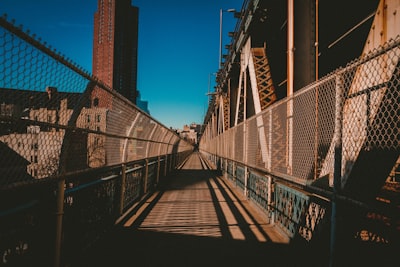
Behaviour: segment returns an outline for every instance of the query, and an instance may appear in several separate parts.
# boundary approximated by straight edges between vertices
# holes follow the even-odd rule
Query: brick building
[[[92,70],[94,75],[106,85],[115,90],[135,104],[137,95],[137,70],[138,36],[138,8],[131,5],[131,0],[98,0],[98,9],[95,13],[94,17],[93,60]],[[107,94],[95,88],[92,98],[95,106],[110,108],[112,103]]]

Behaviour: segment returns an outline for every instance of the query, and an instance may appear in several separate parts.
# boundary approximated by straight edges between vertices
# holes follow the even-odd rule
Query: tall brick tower
[[[121,94],[136,105],[137,87],[137,68],[138,34],[138,8],[131,5],[131,0],[98,0],[98,9],[95,13],[94,17],[93,60],[92,71],[95,76],[104,83]],[[95,90],[93,97],[93,102],[95,106],[106,107],[110,107],[111,103],[110,99],[105,99],[107,95]]]

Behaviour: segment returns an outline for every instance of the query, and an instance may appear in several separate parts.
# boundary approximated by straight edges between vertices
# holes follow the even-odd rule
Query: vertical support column
[[[147,187],[148,179],[148,159],[146,159],[145,162],[145,169],[144,184],[144,194],[146,194],[148,189]]]
[[[61,262],[61,255],[62,233],[62,226],[64,210],[64,206],[65,186],[65,179],[61,179],[58,183],[57,198],[56,219],[56,233],[55,244],[54,265],[55,267],[59,267]]]
[[[272,122],[273,118],[272,115],[273,111],[271,108],[268,112],[268,118],[269,116],[268,122],[269,120],[268,127],[268,152],[267,160],[265,163],[265,165],[268,171],[271,172],[272,168],[272,148],[273,144],[272,131],[273,126],[272,128],[273,123]]]
[[[245,187],[244,190],[244,194],[246,197],[246,198],[250,197],[248,195],[248,180],[249,174],[247,165],[245,165],[244,172],[245,183],[244,186]]]
[[[293,93],[294,68],[294,0],[288,0],[287,5],[288,12],[287,17],[288,15],[287,22],[288,27],[287,30],[287,95],[288,97],[292,95]]]
[[[157,158],[157,171],[156,180],[156,184],[160,183],[159,182],[160,174],[161,160],[159,155]]]
[[[243,121],[246,121],[247,117],[247,78],[248,80],[247,73],[247,68],[245,68],[244,71],[244,81],[243,96]]]
[[[234,126],[235,126],[239,123],[240,109],[240,103],[241,93],[243,88],[242,87],[243,73],[242,68],[243,68],[241,64],[241,70],[239,76],[239,84],[237,89],[236,102],[235,115],[234,122]]]
[[[61,249],[63,225],[62,224],[63,220],[64,208],[65,186],[65,179],[67,156],[68,158],[70,144],[73,134],[73,133],[70,129],[75,126],[79,115],[84,105],[84,101],[81,100],[78,105],[74,110],[72,114],[68,123],[69,128],[65,131],[64,140],[63,140],[60,154],[59,167],[59,173],[62,178],[58,183],[57,197],[56,210],[56,225],[55,240],[54,249],[55,247],[54,256],[54,267],[59,267],[61,264]],[[95,85],[96,84],[92,81],[87,84],[84,94],[85,97],[80,99],[87,99],[93,91]]]
[[[343,115],[344,95],[344,91],[342,79],[342,74],[343,73],[339,72],[336,78],[336,82],[335,121],[334,142],[335,146],[334,159],[334,171],[333,188],[332,207],[331,216],[330,259],[329,266],[332,267],[337,265],[336,261],[337,250],[338,246],[336,240],[337,242],[337,231],[338,227],[337,222],[338,222],[337,217],[337,194],[339,194],[341,190],[342,164],[342,129]]]
[[[223,177],[226,178],[227,178],[228,168],[228,161],[225,157],[224,162],[224,170]]]
[[[315,14],[316,10],[316,0],[293,1],[294,6],[293,10],[295,23],[293,28],[294,34],[293,33],[295,51],[294,56],[294,65],[293,88],[295,91],[315,81],[315,63],[316,58],[314,54],[316,53],[315,48],[316,40],[316,18]]]
[[[314,179],[318,179],[318,167],[319,163],[318,154],[318,145],[319,139],[318,141],[319,123],[318,119],[319,117],[318,113],[319,111],[319,99],[318,101],[319,93],[319,86],[316,86],[315,93],[315,99],[316,97],[315,104],[315,130],[314,161]],[[318,48],[319,44],[318,43],[318,23],[319,23],[318,19],[319,19],[318,15],[319,9],[318,4],[318,0],[315,0],[315,44],[314,42],[315,50],[315,60],[314,58],[315,64],[315,79],[317,82],[318,78],[318,53],[319,55]]]
[[[119,215],[122,215],[124,207],[125,190],[126,184],[126,164],[122,164],[121,175],[121,184],[120,193],[119,210]]]
[[[172,154],[170,154],[166,157],[168,157],[168,160],[167,173],[170,173],[171,169],[170,167],[171,165],[172,158]]]
[[[247,148],[248,150],[248,146],[247,142],[250,140],[248,140],[247,131],[248,123],[246,120],[243,125],[243,145],[244,147],[243,152],[244,150],[243,160],[245,164],[244,173],[245,184],[244,185],[244,193],[247,198],[248,196],[248,157],[248,153]]]
[[[168,160],[168,155],[165,155],[164,170],[164,176],[168,175],[167,174]]]
[[[294,0],[288,0],[288,35],[287,52],[288,50],[287,57],[287,100],[288,98],[287,107],[287,156],[286,154],[287,160],[287,174],[292,175],[292,155],[293,133],[293,98],[292,100],[293,93],[294,71],[294,10]]]
[[[236,170],[236,162],[234,161],[232,161],[232,179],[236,187],[237,182],[236,179],[237,181]]]
[[[315,0],[315,56],[315,80],[318,80],[319,78],[319,0]]]
[[[268,193],[267,200],[268,210],[270,219],[270,223],[274,224],[274,209],[271,209],[272,199],[272,191],[273,193],[272,186],[273,186],[272,182],[272,178],[269,174],[267,177],[267,186],[268,184],[267,195]]]

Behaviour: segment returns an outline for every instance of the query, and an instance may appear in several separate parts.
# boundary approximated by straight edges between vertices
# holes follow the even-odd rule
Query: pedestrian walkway
[[[115,229],[108,236],[92,249],[80,263],[80,266],[217,266],[248,266],[251,262],[258,263],[264,262],[271,266],[279,266],[288,259],[282,256],[289,252],[288,240],[272,225],[268,223],[268,218],[233,188],[229,181],[217,176],[217,172],[209,169],[199,153],[193,153],[173,177],[168,177],[166,183],[160,186],[159,190],[133,208],[118,223]]]

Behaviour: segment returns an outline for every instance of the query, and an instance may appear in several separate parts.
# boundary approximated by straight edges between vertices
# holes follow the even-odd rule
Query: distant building
[[[6,116],[15,118],[16,117],[20,117],[18,116],[22,113],[20,107],[14,104],[13,104],[0,103],[0,116]]]
[[[138,108],[139,108],[146,113],[150,115],[150,112],[148,108],[148,101],[146,101],[142,100],[140,96],[140,92],[138,90],[137,93],[138,91],[137,100],[136,98],[137,103],[136,104]]]
[[[135,104],[137,100],[137,65],[138,43],[138,8],[131,5],[131,0],[98,0],[98,9],[95,13],[94,18],[93,64],[92,69],[93,75],[103,82],[109,87],[115,90]],[[112,103],[110,99],[103,99],[108,96],[98,89],[94,89],[92,97],[94,106],[111,108]]]
[[[28,162],[26,172],[34,178],[45,178],[57,174],[59,163],[60,154],[64,133],[62,132],[42,132],[37,128],[31,127],[29,132],[24,134],[18,133],[13,133],[8,135],[0,136],[0,141],[5,144]]]
[[[0,93],[8,93],[0,107],[0,115],[17,119],[22,118],[39,122],[38,124],[28,125],[23,129],[15,123],[8,123],[4,119],[0,124],[0,145],[4,148],[0,151],[14,158],[21,157],[19,168],[10,168],[2,167],[2,173],[17,172],[24,177],[30,177],[38,179],[56,175],[59,168],[60,155],[65,133],[65,129],[56,125],[66,126],[73,112],[71,106],[75,106],[78,98],[76,93],[58,93],[55,87],[47,87],[45,93],[41,92],[20,90],[14,89],[10,90],[2,89]],[[67,172],[92,167],[104,166],[106,162],[105,145],[105,135],[77,131],[72,133],[74,142],[70,144],[66,165]],[[77,121],[77,126],[82,129],[87,129],[105,132],[107,110],[103,108],[91,108],[83,107]],[[68,104],[68,99],[75,103]]]
[[[193,123],[191,124],[190,125],[190,129],[192,129],[199,135],[201,132],[202,128],[202,124],[199,124]]]
[[[56,110],[62,105],[62,101],[58,103],[59,99],[65,99],[64,104],[68,106],[64,109],[72,109],[79,101],[81,94],[79,93],[56,92],[57,97],[50,101],[49,92],[26,90],[0,88],[0,116],[3,116],[15,118],[30,118],[30,116],[35,119],[36,116],[45,117],[39,121],[50,122],[57,117],[49,118],[47,115],[56,116]],[[26,127],[20,127],[20,124],[11,123],[11,121],[2,121],[0,124],[0,136],[11,133],[26,133]],[[52,110],[46,113],[46,115],[37,113],[30,115],[30,111],[40,109]],[[84,106],[88,106],[88,103],[84,103]],[[47,108],[49,104],[51,108]],[[53,108],[55,104],[56,108]],[[64,118],[58,118],[61,120]],[[53,101],[54,103],[49,103]],[[48,87],[47,89],[52,87]]]
[[[197,144],[198,142],[198,137],[201,129],[201,125],[199,124],[193,123],[189,125],[184,125],[183,129],[181,130],[177,130],[177,132],[181,138],[185,139],[186,140],[192,144]]]
[[[45,178],[58,174],[66,127],[80,98],[74,93],[57,92],[56,88],[47,87],[47,92],[42,92],[11,89],[0,89],[1,102],[0,107],[0,154],[8,158],[0,166],[0,181],[6,180],[11,182]],[[89,107],[85,104],[77,118],[75,131],[70,132],[73,142],[70,142],[65,166],[67,172],[116,164],[122,161],[132,161],[144,157],[149,149],[145,142],[134,139],[142,138],[145,130],[142,126],[133,128],[129,126],[125,129],[121,128],[122,134],[129,134],[133,139],[129,140],[109,137],[104,134],[108,132],[107,127],[114,127],[116,121],[120,120],[121,114],[117,111],[99,107]],[[21,120],[22,123],[15,123],[14,120]]]

